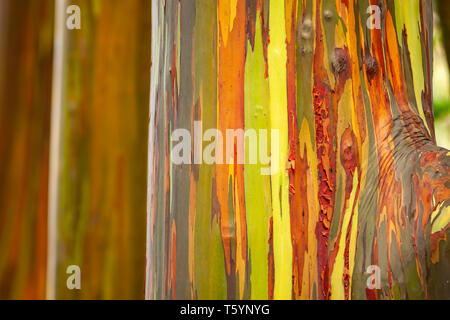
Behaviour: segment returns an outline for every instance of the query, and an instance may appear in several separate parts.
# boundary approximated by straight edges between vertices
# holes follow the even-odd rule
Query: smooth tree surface
[[[0,5],[0,275],[0,299],[143,299],[145,286],[145,261],[148,125],[150,77],[151,2],[138,0],[1,0]],[[69,285],[74,268],[80,271],[80,290]]]
[[[147,298],[168,299],[417,299],[450,297],[450,249],[448,240],[450,217],[450,152],[435,145],[432,103],[432,4],[425,0],[360,0],[285,0],[256,0],[184,1],[152,1],[152,67],[150,108],[147,276]],[[240,164],[235,157],[220,164],[175,164],[171,161],[173,148],[178,142],[171,139],[173,130],[185,129],[193,133],[195,121],[202,121],[202,130],[215,129],[224,134],[227,129],[278,129],[281,142],[270,146],[273,172],[271,176],[260,175],[261,164]],[[212,142],[192,141],[191,159]],[[244,140],[235,139],[234,154],[249,152]],[[380,288],[366,282],[374,269],[379,271]]]
[[[49,161],[49,150],[52,74],[53,24],[54,8],[53,1],[33,1],[1,0],[0,5],[0,190],[0,299],[45,299],[46,282],[47,234],[47,193]]]

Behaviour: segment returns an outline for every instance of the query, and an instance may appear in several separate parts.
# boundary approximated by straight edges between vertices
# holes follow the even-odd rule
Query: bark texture
[[[435,146],[432,104],[432,1],[370,0],[253,0],[152,1],[152,80],[150,118],[147,297],[170,299],[243,299],[413,299],[450,297],[450,247],[448,243],[450,215],[450,152]],[[202,141],[202,132],[215,127],[225,135],[226,129],[278,129],[281,142],[270,146],[272,176],[260,175],[264,163],[240,165],[235,157],[227,164],[195,164],[196,147],[202,150],[212,141]],[[172,131],[182,128],[192,133],[192,165],[176,165],[170,160],[173,148]],[[367,268],[373,265],[380,267],[381,287],[374,290],[367,286]],[[380,29],[368,28],[367,20],[372,21],[370,4],[380,7]],[[234,154],[245,149],[244,141],[233,140]],[[194,135],[196,121],[203,123],[199,135]]]

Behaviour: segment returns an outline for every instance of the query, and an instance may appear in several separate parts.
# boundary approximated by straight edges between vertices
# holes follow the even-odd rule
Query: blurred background
[[[433,90],[434,107],[436,134],[437,144],[450,150],[450,76],[449,72],[450,60],[450,1],[446,0],[434,0],[434,6],[435,12],[434,19],[435,23],[434,34],[434,63]]]
[[[150,84],[151,0],[74,0],[69,2],[83,8],[81,24],[83,29],[63,32],[63,46],[58,48],[63,67],[59,72],[61,95],[52,97],[61,107],[61,113],[56,115],[58,125],[51,129],[51,115],[54,50],[55,0],[0,0],[0,299],[140,299],[144,297],[145,262],[147,135],[149,90]],[[435,0],[434,65],[434,106],[437,142],[450,150],[450,0]],[[66,291],[66,266],[74,264],[82,266],[83,290]],[[51,198],[53,212],[58,212],[58,219],[48,220],[48,188],[50,154],[60,165],[54,173],[57,188]],[[55,150],[50,150],[51,130],[57,130],[60,137]],[[47,236],[57,240],[53,248],[47,249]],[[47,234],[48,223],[55,223],[55,234]]]

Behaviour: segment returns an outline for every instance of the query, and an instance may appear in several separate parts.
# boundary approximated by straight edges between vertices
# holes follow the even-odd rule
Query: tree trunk
[[[50,109],[52,62],[52,33],[54,8],[53,1],[4,0],[0,2],[0,223],[0,299],[45,299],[46,257],[48,160],[50,125]]]
[[[83,0],[73,1],[57,0],[56,14],[58,18],[55,28],[55,69],[52,129],[49,228],[49,258],[47,286],[47,297],[53,299],[140,299],[144,298],[145,272],[145,248],[147,140],[150,56],[150,2],[138,0],[103,0],[99,1]],[[66,29],[66,8],[70,5],[79,5],[81,12],[81,30],[70,30]],[[68,276],[66,270],[71,264],[81,268],[81,290],[68,290],[66,283]]]
[[[368,0],[355,1],[287,0],[206,0],[184,1],[152,1],[152,77],[151,81],[147,261],[147,298],[215,299],[414,299],[450,297],[450,246],[448,241],[450,220],[450,152],[435,146],[432,104],[432,1]],[[248,162],[253,152],[243,140],[232,138],[230,158],[220,160],[218,155],[227,153],[225,140],[220,146],[217,131],[226,138],[226,129],[256,130],[259,142],[263,141],[259,130],[269,130],[271,175],[261,174],[267,164],[259,157],[256,165]],[[206,164],[203,156],[211,142],[216,140],[215,164]],[[368,27],[377,20],[367,10],[371,4],[380,7],[380,29]],[[381,286],[373,288],[368,280],[371,270],[379,270]],[[173,138],[172,134],[190,132],[189,142]],[[208,140],[202,136],[209,129],[214,129],[216,139]],[[176,164],[173,157],[188,153],[183,165]],[[247,163],[238,162],[243,151]],[[179,145],[187,142],[191,147],[179,149]],[[279,134],[279,142],[271,139]]]
[[[450,22],[449,18],[450,14],[450,2],[445,0],[437,0],[437,10],[439,14],[440,20],[440,24],[442,36],[442,41],[444,49],[445,49],[447,60],[449,71],[450,69]]]

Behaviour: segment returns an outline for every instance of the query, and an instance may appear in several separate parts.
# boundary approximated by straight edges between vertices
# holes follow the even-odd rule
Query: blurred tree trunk
[[[147,298],[208,299],[274,298],[315,299],[414,299],[450,297],[450,227],[450,152],[435,146],[432,104],[432,13],[431,0],[370,0],[333,1],[329,0],[253,0],[152,1],[152,83],[150,119]],[[174,164],[172,152],[180,141],[170,139],[175,129],[184,129],[191,133],[191,163],[214,139],[202,141],[202,133],[216,127],[225,138],[227,129],[278,129],[281,142],[270,145],[272,176],[260,175],[265,163],[239,164],[235,155],[244,150],[244,142],[232,139],[233,157],[228,164]],[[380,5],[380,29],[367,27],[369,5]],[[380,267],[381,286],[378,290],[367,286],[370,266]],[[202,126],[197,136],[195,121],[202,121]]]
[[[48,160],[50,124],[50,111],[53,37],[53,0],[32,1],[24,0],[1,0],[0,5],[0,225],[0,299],[45,299],[46,256]]]
[[[55,64],[56,76],[54,88],[55,97],[53,111],[52,170],[50,189],[54,191],[50,197],[49,240],[48,297],[59,299],[136,299],[144,298],[145,269],[145,243],[147,140],[150,56],[150,1],[134,0],[84,0],[70,1],[58,0],[57,15],[62,15],[56,30],[55,42],[63,44],[55,53]],[[81,30],[67,30],[66,25],[66,6],[79,5],[81,12]],[[69,265],[78,265],[81,270],[81,290],[68,290],[66,286],[67,275],[66,270]]]

